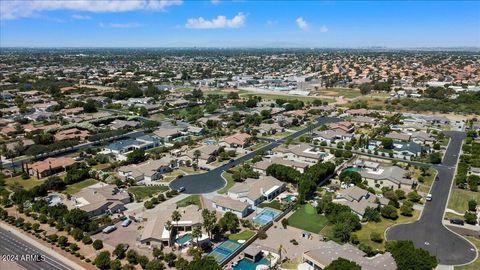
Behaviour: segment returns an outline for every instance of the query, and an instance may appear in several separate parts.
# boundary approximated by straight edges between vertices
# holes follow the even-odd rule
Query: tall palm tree
[[[170,232],[169,246],[170,244],[171,246],[171,241],[170,241],[171,239],[173,226],[170,220],[168,220],[165,224],[164,226],[166,230]]]
[[[197,225],[196,227],[195,225],[192,231],[192,238],[195,238],[196,240],[196,245],[198,248],[198,240],[200,236],[201,238],[202,233],[202,229],[201,225]]]
[[[280,265],[282,262],[282,253],[283,251],[287,252],[286,251],[283,246],[284,245],[280,244],[278,249],[277,251],[279,255],[279,257]]]
[[[178,222],[180,221],[181,217],[181,213],[178,211],[176,210],[172,212],[171,217],[172,221],[174,221],[175,222],[177,227],[178,227]]]

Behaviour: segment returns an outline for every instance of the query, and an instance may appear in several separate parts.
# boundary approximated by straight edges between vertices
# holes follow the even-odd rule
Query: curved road
[[[460,153],[462,142],[465,138],[465,132],[445,132],[447,136],[451,137],[450,143],[446,151],[442,164],[434,166],[438,171],[439,181],[434,181],[432,188],[430,192],[433,198],[431,202],[426,202],[424,209],[419,220],[413,223],[396,225],[387,230],[386,237],[389,240],[412,240],[415,246],[427,250],[431,254],[436,256],[440,264],[447,265],[456,265],[468,263],[472,261],[476,258],[476,249],[468,241],[444,227],[442,222],[444,213],[454,176],[458,158]]]
[[[173,180],[170,184],[171,189],[178,189],[181,187],[185,187],[184,193],[191,194],[201,194],[213,192],[225,186],[225,181],[221,176],[222,173],[233,165],[237,165],[244,161],[248,160],[254,157],[257,152],[253,151],[231,162],[216,168],[208,172],[200,174],[188,175],[178,179]],[[298,137],[316,128],[328,123],[343,121],[341,119],[330,117],[319,117],[315,123],[282,139],[276,140],[268,140],[272,142],[257,150],[258,151],[268,151],[280,145],[288,139]]]

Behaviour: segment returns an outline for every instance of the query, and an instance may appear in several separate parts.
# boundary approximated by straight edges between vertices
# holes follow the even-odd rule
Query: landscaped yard
[[[235,184],[235,181],[233,179],[232,174],[228,173],[229,172],[225,172],[221,174],[223,175],[222,176],[226,181],[226,185],[221,189],[217,191],[220,194],[226,194],[231,187]]]
[[[306,204],[297,209],[288,219],[289,225],[300,229],[315,233],[319,233],[326,225],[328,221],[326,217],[322,215],[316,213],[316,209],[310,204]]]
[[[249,230],[246,230],[239,233],[233,234],[231,234],[227,237],[231,240],[237,241],[240,240],[247,240],[251,238],[255,233],[254,232]]]
[[[247,149],[251,151],[255,151],[268,144],[267,142],[259,142],[261,143],[256,143],[256,144],[247,148]]]
[[[263,208],[267,207],[279,210],[283,210],[283,204],[280,202],[276,200],[272,200],[274,201],[262,203],[259,205],[257,205],[261,208]]]
[[[43,180],[45,179],[39,180],[35,177],[30,177],[30,179],[24,180],[22,178],[20,174],[19,176],[18,176],[11,178],[5,178],[5,182],[8,187],[11,188],[15,186],[16,184],[17,183],[23,187],[23,188],[28,190],[43,183]]]
[[[434,169],[430,167],[427,171],[425,176],[423,176],[424,181],[423,183],[419,183],[419,187],[418,190],[422,192],[428,193],[432,184],[433,181],[437,173],[438,172]],[[419,169],[413,169],[412,167],[412,178],[415,179],[419,179],[419,178],[421,175],[421,170]]]
[[[480,269],[480,257],[476,257],[478,258],[473,262],[470,264],[462,266],[455,266],[454,269],[457,270],[476,270]],[[474,237],[469,236],[465,237],[476,246],[477,250],[480,249],[480,240]]]
[[[200,196],[198,195],[191,195],[181,200],[176,203],[178,207],[185,207],[189,205],[196,205],[201,208]]]
[[[376,232],[380,234],[383,239],[385,230],[389,227],[396,224],[412,222],[417,220],[420,211],[414,211],[413,216],[411,217],[399,216],[398,220],[392,220],[383,218],[379,223],[371,222],[366,224],[362,224],[362,229],[354,233],[358,236],[359,241],[370,246],[374,249],[378,249],[383,251],[385,248],[385,238],[382,243],[378,243],[371,241],[370,236],[372,232]]]
[[[453,188],[452,193],[451,191],[450,198],[448,204],[448,208],[449,208],[456,211],[460,213],[464,213],[468,208],[468,201],[472,199],[476,199],[479,204],[480,202],[480,192],[474,192],[469,190],[465,190],[456,188]]]
[[[128,192],[132,193],[137,201],[141,201],[146,198],[150,197],[161,192],[166,192],[169,188],[166,186],[158,185],[156,186],[136,186],[128,188]]]
[[[112,165],[110,163],[106,163],[102,164],[100,163],[92,167],[95,169],[98,170],[103,170],[108,168]]]
[[[94,179],[87,179],[80,182],[70,185],[69,185],[65,191],[68,194],[72,195],[78,192],[82,189],[84,188],[92,185],[98,183],[98,181]]]

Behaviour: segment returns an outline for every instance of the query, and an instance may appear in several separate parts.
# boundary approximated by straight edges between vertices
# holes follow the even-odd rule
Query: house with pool
[[[237,200],[232,199],[228,197],[220,196],[215,196],[212,200],[212,204],[214,209],[222,213],[231,212],[235,214],[239,218],[243,218],[247,216],[251,213],[252,209],[251,210],[251,205],[245,202]]]
[[[253,208],[254,208],[259,204],[265,201],[270,201],[276,197],[284,191],[285,187],[285,183],[280,181],[273,177],[269,176],[265,176],[261,175],[258,179],[247,178],[244,182],[235,184],[228,192],[228,196],[232,199],[247,203]]]
[[[285,159],[294,161],[307,163],[311,164],[315,164],[320,161],[329,159],[329,155],[321,150],[318,146],[313,146],[306,143],[301,143],[299,144],[286,146],[280,146],[275,149],[275,156],[279,156]]]
[[[138,240],[144,246],[175,246],[182,248],[189,246],[193,241],[197,242],[197,239],[193,239],[191,235],[194,227],[197,226],[201,226],[203,221],[200,208],[195,205],[190,205],[186,207],[177,209],[176,205],[167,205],[154,208],[143,217],[146,221],[144,228],[139,237]],[[176,209],[181,215],[180,221],[176,222],[170,220],[172,214]],[[199,244],[207,243],[209,239],[205,233],[198,240]],[[171,228],[165,225],[167,225],[167,221],[171,221]]]

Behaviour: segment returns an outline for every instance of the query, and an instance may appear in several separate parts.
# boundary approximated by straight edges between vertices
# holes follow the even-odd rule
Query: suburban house
[[[127,154],[137,149],[142,149],[147,150],[161,145],[160,139],[158,137],[149,135],[144,135],[139,137],[126,139],[114,142],[104,147],[101,153],[106,154],[111,154],[115,156],[116,160],[123,161],[127,159]]]
[[[286,159],[300,162],[313,163],[317,163],[325,158],[327,155],[325,152],[321,151],[319,147],[310,145],[305,143],[301,143],[296,145],[290,145],[286,147],[284,146],[280,146],[275,149],[277,156],[281,156]]]
[[[169,172],[172,170],[169,163],[163,160],[149,160],[139,164],[135,164],[119,167],[118,172],[119,176],[126,180],[127,179],[132,179],[142,184],[148,185],[155,181],[162,179],[162,174]]]
[[[282,182],[273,177],[269,176],[262,176],[258,179],[247,178],[244,182],[235,184],[228,192],[228,196],[233,199],[245,202],[254,207],[264,201],[269,201],[273,199],[278,195],[283,192],[286,184]]]
[[[252,210],[251,205],[245,202],[237,200],[232,199],[232,198],[220,196],[215,196],[212,200],[212,204],[214,209],[222,213],[229,212],[231,212],[235,214],[239,218],[243,218],[247,216]]]
[[[390,132],[384,137],[399,141],[410,141],[411,137],[409,134],[396,132]]]
[[[291,160],[287,160],[282,158],[273,156],[274,157],[268,158],[264,158],[263,160],[256,163],[252,165],[254,171],[256,171],[263,174],[267,174],[266,173],[267,168],[273,164],[278,164],[294,168],[295,169],[302,173],[308,168],[310,164]]]
[[[140,123],[137,121],[130,120],[132,121],[117,119],[112,122],[109,125],[112,130],[120,130],[134,128],[140,126]]]
[[[354,116],[350,121],[354,124],[360,126],[376,126],[379,122],[380,121],[376,118],[367,116]]]
[[[124,205],[130,202],[130,197],[127,191],[119,189],[116,185],[110,185],[102,183],[97,183],[97,184],[87,187],[72,196],[72,202],[74,203],[75,207],[85,211],[92,217],[110,213],[117,213],[125,210]]]
[[[326,130],[322,131],[318,131],[313,134],[313,140],[321,142],[324,141],[329,144],[338,141],[350,141],[354,136],[353,134],[338,130]]]
[[[437,140],[437,138],[429,133],[421,131],[419,131],[411,133],[411,138],[412,142],[423,145],[433,145]]]
[[[331,123],[326,126],[331,130],[338,131],[342,131],[348,133],[352,133],[354,130],[354,126],[351,122],[343,121],[341,122]]]
[[[369,182],[369,186],[376,186],[377,184],[381,187],[385,187],[397,189],[401,188],[402,189],[410,190],[415,181],[408,177],[408,172],[405,170],[397,166],[390,166],[386,167],[378,167],[374,170],[368,169],[359,171],[360,175],[364,178]]]
[[[411,159],[411,157],[419,157],[422,152],[422,146],[414,142],[405,142],[395,141],[394,144],[394,148],[392,149],[395,157],[400,158],[404,158]]]
[[[352,116],[365,116],[369,114],[370,113],[367,109],[362,108],[358,109],[350,109],[344,112]]]
[[[60,172],[65,171],[75,163],[75,159],[68,157],[60,157],[56,158],[52,157],[45,160],[36,162],[28,166],[27,166],[29,174],[38,178],[43,178]]]
[[[345,258],[356,263],[361,266],[361,269],[366,270],[376,270],[380,269],[385,270],[396,270],[397,266],[390,252],[386,252],[382,254],[378,254],[373,257],[369,257],[362,251],[350,244],[341,245],[333,241],[324,242],[320,241],[317,248],[304,252],[302,256],[302,265],[306,265],[302,269],[320,270],[325,268],[333,261],[339,258]]]
[[[352,186],[341,190],[337,193],[336,197],[332,202],[345,205],[351,208],[351,210],[361,218],[363,217],[366,208],[369,207],[376,208],[381,205],[386,205],[388,202],[388,200],[383,198],[378,198],[373,194],[366,190],[360,188],[356,186]]]
[[[249,134],[245,133],[239,133],[232,135],[225,138],[221,141],[230,147],[235,148],[244,148],[248,146],[249,145],[251,136]]]
[[[182,136],[182,130],[179,128],[161,128],[153,132],[163,142],[169,142],[178,137]]]
[[[198,160],[200,162],[207,164],[216,160],[217,155],[220,148],[220,146],[215,144],[211,144],[209,145],[205,145],[195,149],[193,149],[189,151],[185,154],[192,162],[196,162]],[[197,150],[200,155],[197,158],[197,155],[196,157]]]
[[[175,243],[178,236],[184,235],[192,232],[193,228],[202,224],[203,220],[200,209],[195,205],[190,205],[184,208],[177,208],[175,204],[170,205],[161,205],[146,215],[147,222],[139,238],[139,242],[143,245],[160,247],[161,246],[169,246]],[[172,229],[167,229],[165,225],[169,221],[172,214],[176,209],[181,215],[179,222],[171,222]],[[199,242],[209,237],[202,235],[201,239],[199,239]],[[174,227],[177,235],[171,233]]]
[[[80,141],[85,141],[86,139],[90,134],[90,132],[86,130],[81,130],[77,128],[72,128],[63,130],[56,132],[54,136],[55,141],[69,140],[73,139],[77,139]]]
[[[285,128],[281,126],[277,123],[267,124],[269,123],[261,123],[258,128],[261,134],[273,134],[283,132],[285,131]]]

